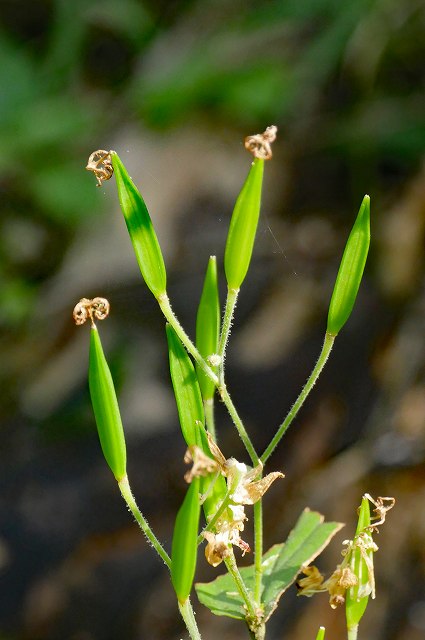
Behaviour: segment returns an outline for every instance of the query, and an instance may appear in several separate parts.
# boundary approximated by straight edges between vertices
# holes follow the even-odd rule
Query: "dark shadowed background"
[[[0,374],[1,378],[0,513],[0,640],[177,640],[184,635],[166,570],[143,539],[124,506],[100,452],[87,389],[88,328],[73,325],[71,311],[80,297],[105,296],[111,301],[111,315],[100,330],[118,389],[128,442],[129,474],[139,505],[169,550],[174,517],[183,495],[184,449],[169,381],[163,319],[140,277],[111,180],[96,190],[94,177],[84,170],[89,154],[97,148],[118,150],[147,201],[165,256],[173,307],[191,335],[208,255],[217,254],[220,266],[231,209],[250,165],[242,139],[274,123],[280,128],[272,162],[267,164],[262,212],[252,268],[242,290],[227,360],[228,386],[258,450],[264,449],[317,360],[325,328],[327,308],[344,243],[365,192],[371,194],[373,239],[365,276],[354,312],[317,387],[268,466],[285,471],[286,477],[265,496],[266,545],[283,541],[305,505],[348,524],[318,564],[330,572],[340,558],[341,541],[352,536],[362,493],[396,497],[397,503],[376,541],[377,600],[369,606],[359,637],[377,640],[419,640],[425,637],[425,285],[424,262],[425,208],[425,7],[421,0],[91,0],[0,0]],[[344,614],[330,609],[325,594],[310,600],[296,598],[294,586],[270,623],[269,640],[313,640],[320,623],[327,627],[327,640],[344,637]],[[246,632],[241,624],[213,616],[194,599],[204,639],[243,640]],[[219,407],[219,437],[225,455],[248,461],[225,412]],[[201,560],[197,576],[203,580],[218,574]]]

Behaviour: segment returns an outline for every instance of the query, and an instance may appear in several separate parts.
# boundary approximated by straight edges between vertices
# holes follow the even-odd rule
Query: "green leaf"
[[[330,304],[328,316],[327,333],[336,336],[347,321],[352,311],[362,278],[370,243],[370,196],[365,195],[355,222],[346,245],[339,269]]]
[[[146,205],[141,195],[131,179],[124,165],[116,152],[111,150],[111,159],[115,174],[121,208],[124,215],[128,230],[142,275],[147,285],[157,299],[166,292],[166,273],[164,261],[158,240]]]
[[[239,289],[245,277],[249,267],[259,218],[263,177],[264,160],[256,158],[253,162],[247,178],[237,199],[231,219],[225,250],[224,264],[228,287],[235,290]]]
[[[89,386],[92,404],[103,454],[117,481],[121,480],[126,474],[126,445],[118,403],[110,370],[105,358],[99,335],[96,327],[91,327],[89,367]]]
[[[215,256],[211,256],[209,260],[197,314],[196,325],[196,345],[198,350],[204,359],[213,354],[217,354],[220,325],[220,307],[217,280],[217,266]],[[215,391],[215,386],[213,382],[202,370],[197,364],[196,369],[202,396],[205,402],[212,399]],[[212,369],[216,372],[216,367]]]
[[[197,445],[201,447],[198,424],[204,425],[205,420],[202,399],[198,381],[193,364],[181,342],[174,330],[168,323],[166,329],[169,353],[170,372],[183,436],[188,446]]]
[[[197,542],[199,526],[200,512],[199,487],[200,487],[199,478],[194,478],[188,489],[182,505],[177,513],[174,530],[172,543],[171,566],[171,576],[173,585],[180,603],[183,604],[189,596],[192,587],[196,566],[198,544]]]
[[[263,572],[263,589],[261,599],[264,608],[265,622],[269,619],[276,607],[281,596],[295,580],[303,566],[307,565],[317,557],[343,525],[333,522],[325,523],[322,514],[305,509],[285,543],[275,545],[264,554],[262,562]],[[238,619],[245,619],[246,615],[243,601],[230,575],[226,574],[209,583],[199,583],[195,585],[199,600],[216,615],[222,615]],[[254,585],[254,565],[239,569],[248,590],[253,591]]]

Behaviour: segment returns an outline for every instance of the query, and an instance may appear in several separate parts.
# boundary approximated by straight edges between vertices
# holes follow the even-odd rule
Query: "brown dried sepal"
[[[111,160],[110,151],[102,150],[97,150],[90,155],[86,169],[94,173],[97,180],[97,187],[101,186],[103,181],[108,180],[112,177],[114,171]]]
[[[105,319],[108,315],[110,310],[110,305],[107,299],[100,297],[96,297],[93,299],[82,298],[75,306],[73,312],[73,316],[74,320],[77,325],[83,325],[89,318],[93,328],[95,325],[94,319],[101,320]]]
[[[256,158],[267,160],[272,159],[272,153],[271,144],[276,140],[277,128],[275,125],[271,125],[262,133],[249,136],[245,138],[244,144],[246,149]]]

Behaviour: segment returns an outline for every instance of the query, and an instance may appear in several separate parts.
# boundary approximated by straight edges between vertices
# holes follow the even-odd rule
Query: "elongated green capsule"
[[[183,605],[189,596],[192,587],[196,566],[198,543],[197,543],[200,515],[199,484],[199,478],[194,478],[191,483],[188,489],[182,505],[177,513],[172,541],[171,566],[171,575],[172,581],[178,600]]]
[[[215,256],[211,256],[209,260],[197,314],[196,325],[196,345],[198,350],[204,359],[212,355],[217,353],[220,327],[220,307],[217,280],[217,266]],[[207,401],[213,398],[215,390],[215,385],[206,375],[198,365],[196,365],[196,370],[203,400]],[[216,367],[212,367],[215,372]]]
[[[247,178],[237,199],[232,216],[225,249],[224,265],[226,277],[229,289],[238,290],[243,282],[249,267],[257,228],[260,210],[264,163],[264,159],[256,158],[252,164]]]
[[[317,634],[316,639],[317,640],[324,640],[325,638],[325,629],[324,627],[320,627]]]
[[[111,151],[110,155],[115,174],[121,208],[124,215],[131,240],[142,275],[148,287],[157,299],[166,292],[166,273],[164,261],[160,247],[148,210],[140,193],[131,179],[124,165],[116,152]]]
[[[204,425],[205,424],[204,411],[198,380],[191,360],[171,325],[166,325],[167,338],[169,350],[170,369],[173,387],[183,436],[188,446],[196,445],[208,456],[213,458],[210,450]],[[215,513],[217,506],[224,496],[227,489],[225,480],[220,473],[215,479],[212,475],[200,478],[200,490],[203,495],[207,494],[203,504],[204,511],[206,518]]]
[[[370,566],[373,568],[373,562],[372,551],[364,550],[363,555],[359,547],[353,549],[350,565],[351,569],[358,581],[358,583],[346,591],[346,615],[347,627],[349,634],[353,630],[357,629],[359,623],[366,609],[371,591],[370,583],[373,578],[370,574]],[[359,512],[358,522],[354,542],[360,534],[364,536],[366,541],[372,542],[372,537],[367,528],[371,523],[369,499],[363,497]],[[364,556],[366,556],[371,565],[368,567]],[[362,546],[365,546],[362,540]]]
[[[99,335],[96,326],[91,327],[89,366],[89,386],[92,404],[103,454],[117,481],[121,480],[126,474],[126,448],[124,434],[118,403],[110,370],[105,357]]]
[[[167,323],[166,330],[169,353],[169,360],[171,377],[183,436],[188,446],[195,445],[200,446],[197,424],[200,423],[203,425],[205,421],[202,399],[198,381],[193,364],[176,333],[171,326]]]
[[[327,332],[335,337],[349,318],[359,289],[370,245],[370,196],[365,195],[355,222],[346,245],[339,269],[330,304],[328,316]]]

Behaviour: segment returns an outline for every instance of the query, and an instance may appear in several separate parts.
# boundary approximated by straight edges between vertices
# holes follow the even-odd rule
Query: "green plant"
[[[214,568],[224,562],[227,572],[209,584],[195,584],[198,599],[214,613],[245,621],[251,638],[262,640],[266,633],[266,624],[284,593],[302,571],[307,575],[298,582],[302,596],[328,590],[332,606],[344,601],[347,592],[347,627],[350,640],[354,639],[370,593],[374,594],[371,554],[376,551],[371,535],[392,505],[383,498],[375,502],[378,521],[370,521],[369,495],[363,500],[358,529],[353,540],[345,551],[344,560],[326,582],[316,568],[309,566],[343,525],[336,522],[326,522],[321,514],[304,509],[286,542],[276,544],[264,553],[262,497],[274,482],[284,476],[279,470],[263,475],[264,466],[299,411],[324,367],[336,337],[351,313],[362,277],[370,242],[369,222],[370,206],[369,197],[365,196],[346,246],[332,296],[322,352],[305,386],[264,452],[258,454],[227,390],[225,378],[225,358],[228,339],[239,292],[249,267],[259,218],[264,164],[272,156],[271,145],[276,135],[276,127],[268,127],[264,133],[247,138],[244,145],[255,157],[235,205],[226,244],[224,267],[228,290],[223,319],[221,326],[215,257],[210,258],[197,316],[196,343],[192,342],[173,312],[167,293],[166,270],[160,247],[146,204],[116,152],[98,151],[91,155],[87,169],[94,171],[99,184],[115,175],[120,203],[142,275],[165,315],[171,377],[183,436],[188,448],[184,461],[193,465],[184,477],[189,487],[176,517],[170,558],[136,505],[127,477],[125,440],[116,395],[95,322],[109,314],[109,305],[103,298],[83,299],[76,305],[73,315],[78,325],[90,319],[91,332],[89,377],[91,398],[103,452],[125,500],[147,538],[168,567],[182,617],[193,640],[201,638],[190,601],[199,547],[206,542],[205,557]],[[214,416],[215,391],[219,395],[230,415],[251,460],[252,467],[224,455],[218,446]],[[239,547],[244,554],[251,550],[241,536],[246,521],[245,509],[254,505],[254,564],[238,568],[233,547]],[[206,522],[200,532],[201,509]],[[321,627],[317,637],[323,640],[325,631]]]

